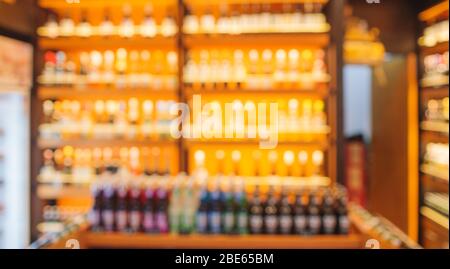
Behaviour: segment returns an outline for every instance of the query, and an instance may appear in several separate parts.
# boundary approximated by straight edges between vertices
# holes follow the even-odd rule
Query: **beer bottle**
[[[143,229],[145,233],[154,233],[156,230],[155,220],[154,207],[155,194],[152,186],[151,182],[147,181],[145,185],[144,199],[143,220]]]
[[[125,181],[122,181],[117,184],[117,194],[116,209],[115,216],[116,230],[119,232],[125,232],[128,226],[128,192],[127,185]]]
[[[289,200],[289,196],[287,191],[285,188],[282,193],[280,205],[279,209],[280,219],[279,217],[280,233],[283,234],[291,234],[293,230],[293,207]]]
[[[156,193],[157,197],[156,204],[156,223],[157,229],[159,233],[166,233],[169,231],[168,210],[168,193],[166,189],[166,186],[160,185]]]
[[[338,233],[341,234],[347,234],[349,233],[349,229],[350,223],[348,218],[347,203],[347,197],[343,195],[338,198],[337,214],[338,228]]]
[[[298,193],[296,196],[295,200],[294,213],[294,230],[295,234],[301,235],[305,235],[307,232],[307,210],[305,202],[303,193]]]
[[[140,200],[141,190],[140,181],[133,183],[130,192],[130,205],[129,224],[130,232],[134,232],[135,233],[140,231],[141,229],[142,217]]]
[[[264,223],[265,233],[270,234],[276,234],[278,231],[279,226],[278,211],[278,203],[277,199],[275,195],[275,191],[273,186],[271,186],[269,190],[264,208]]]
[[[208,191],[205,185],[200,188],[200,192],[199,196],[200,202],[196,215],[196,232],[202,234],[204,234],[208,232],[208,219],[207,215],[208,213],[209,195]]]
[[[228,183],[227,183],[223,190],[221,197],[222,203],[222,232],[226,234],[232,234],[235,223],[234,203],[233,194],[228,186],[230,184]]]
[[[222,230],[221,223],[222,225],[221,214],[221,193],[218,187],[219,186],[218,182],[215,182],[210,193],[209,202],[208,214],[208,218],[209,232],[212,234],[220,234]]]
[[[235,203],[235,211],[234,209],[235,215],[235,229],[234,229],[237,234],[247,234],[248,232],[248,208],[247,199],[245,191],[243,184],[243,182],[239,182],[237,185],[234,197]]]
[[[308,227],[308,233],[311,235],[315,235],[320,234],[321,228],[321,214],[319,204],[318,197],[316,193],[311,193],[309,196],[308,215],[307,219]]]
[[[324,234],[334,234],[336,231],[336,227],[337,223],[335,209],[334,204],[334,200],[332,196],[329,192],[324,193],[323,201],[322,226],[322,230]]]
[[[263,216],[264,212],[260,195],[259,186],[257,185],[254,192],[249,204],[249,215],[250,233],[253,234],[261,234],[263,231],[263,222],[264,224]]]

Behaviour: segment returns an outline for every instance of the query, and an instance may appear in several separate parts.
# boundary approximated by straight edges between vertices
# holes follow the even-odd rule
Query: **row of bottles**
[[[323,168],[325,156],[324,152],[320,150],[315,150],[311,151],[303,150],[296,152],[292,150],[288,150],[281,152],[273,150],[266,153],[259,150],[252,150],[251,156],[247,156],[248,152],[244,153],[239,150],[233,150],[229,152],[222,150],[213,151],[214,156],[209,156],[202,150],[198,150],[194,152],[194,159],[195,163],[194,174],[200,174],[204,173],[221,175],[226,174],[225,169],[228,168],[229,174],[240,175],[246,160],[250,160],[254,169],[250,175],[257,177],[263,175],[262,168],[263,164],[269,166],[268,176],[276,176],[280,175],[306,177],[311,177],[324,176],[325,172]],[[213,160],[217,166],[214,172],[209,171],[201,172],[205,170],[205,159]],[[283,173],[280,171],[286,171]]]
[[[44,56],[45,63],[43,71],[39,79],[40,83],[46,85],[75,85],[79,86],[101,84],[114,85],[120,88],[125,87],[150,87],[156,89],[164,88],[171,89],[176,89],[177,85],[178,59],[178,54],[174,51],[165,51],[133,50],[129,51],[123,48],[120,48],[115,51],[110,50],[102,51],[95,50],[91,51],[85,51],[70,55],[62,51],[47,51]]]
[[[447,19],[448,20],[441,21],[425,28],[423,37],[418,41],[422,45],[429,47],[435,46],[437,44],[443,42],[448,42],[449,40],[449,20]]]
[[[71,18],[69,13],[58,22],[54,16],[49,15],[46,24],[38,29],[38,35],[49,38],[68,37],[79,37],[86,38],[94,36],[108,37],[111,36],[118,36],[124,38],[131,38],[137,36],[147,38],[151,38],[160,35],[164,37],[170,37],[175,35],[178,31],[178,27],[175,20],[169,11],[161,22],[157,22],[153,16],[153,9],[151,5],[147,5],[144,9],[144,19],[140,22],[135,22],[132,17],[133,11],[130,6],[124,6],[122,20],[119,22],[113,22],[109,10],[105,10],[103,20],[99,25],[92,25],[89,20],[87,11],[83,11],[79,22],[77,23]]]
[[[301,84],[313,86],[317,83],[322,82],[328,82],[329,78],[325,62],[325,54],[323,50],[312,50],[308,49],[300,50],[294,48],[290,49],[280,49],[275,50],[269,49],[259,50],[255,49],[243,50],[239,49],[235,50],[192,50],[188,53],[187,60],[184,70],[184,81],[187,85],[191,85],[195,88],[199,87],[212,88],[214,87],[264,89],[272,88],[276,86],[281,87],[290,87]]]
[[[431,86],[448,85],[449,81],[448,77],[449,73],[449,52],[447,51],[441,54],[440,53],[428,55],[424,57],[424,72],[425,70],[424,76],[422,79],[422,86]]]
[[[183,24],[183,32],[190,34],[235,34],[258,33],[292,33],[311,32],[316,33],[329,31],[330,27],[327,23],[325,15],[321,13],[322,4],[308,3],[294,5],[290,4],[285,4],[276,11],[273,11],[275,6],[268,4],[257,4],[249,5],[245,4],[234,8],[230,6],[221,5],[220,10],[220,14],[216,16],[207,10],[204,14],[198,15],[193,15],[188,9]]]
[[[273,186],[263,194],[260,187],[256,186],[251,193],[247,193],[242,182],[237,181],[232,184],[224,179],[217,178],[208,184],[196,184],[192,178],[180,177],[170,186],[165,178],[141,181],[137,180],[127,181],[120,178],[113,167],[93,186],[94,204],[90,216],[91,229],[95,231],[122,232],[170,233],[188,234],[192,233],[211,234],[284,234],[310,235],[325,234],[347,234],[349,230],[349,221],[347,215],[347,204],[346,197],[341,191],[333,190],[326,190],[321,192],[309,191],[292,192],[283,187],[281,193]]]
[[[175,149],[155,147],[150,148],[146,147],[142,148],[134,147],[115,147],[93,148],[77,148],[71,146],[55,149],[44,149],[42,158],[44,164],[41,168],[39,178],[41,182],[58,184],[67,183],[89,183],[93,181],[106,171],[109,166],[117,166],[122,176],[141,175],[167,175],[172,173],[174,168],[171,161],[175,158]]]
[[[140,100],[136,98],[131,98],[128,100],[100,100],[92,101],[60,100],[56,101],[48,100],[43,101],[43,112],[44,116],[43,123],[39,128],[40,134],[42,138],[55,138],[59,139],[80,137],[87,138],[91,137],[98,138],[124,138],[133,139],[156,138],[170,138],[170,124],[174,116],[170,112],[170,108],[176,102],[172,100],[160,100],[156,101],[148,100]]]
[[[448,177],[449,162],[449,144],[447,143],[428,143],[426,145],[424,159],[426,163],[434,165],[446,170],[447,171],[447,175]]]
[[[427,101],[425,111],[425,118],[427,121],[438,122],[444,122],[448,123],[449,121],[449,97],[444,97],[446,98],[438,99],[431,99]]]
[[[290,99],[281,99],[277,100],[277,109],[276,114],[278,125],[277,134],[280,139],[304,139],[304,140],[317,138],[317,135],[326,134],[330,131],[327,125],[327,116],[325,110],[325,104],[323,100],[319,99],[311,99],[307,98],[303,99],[292,98]],[[236,115],[242,115],[242,120],[243,126],[236,126],[236,130],[244,132],[244,137],[250,137],[251,130],[257,128],[259,123],[257,118],[261,116],[259,113],[265,113],[260,110],[259,105],[265,105],[268,109],[274,101],[262,100],[256,102],[252,100],[245,100],[237,99],[229,103],[217,100],[212,100],[208,102],[208,106],[203,106],[202,112],[205,116],[201,118],[207,119],[210,114],[212,118],[216,115],[223,115],[219,120],[226,121],[235,119],[229,119],[229,112],[233,112]],[[261,139],[265,133],[259,132],[257,135]],[[311,137],[299,137],[304,134],[312,134]],[[274,124],[271,117],[271,124]],[[199,123],[193,122],[194,125]],[[267,113],[266,117],[270,117]]]

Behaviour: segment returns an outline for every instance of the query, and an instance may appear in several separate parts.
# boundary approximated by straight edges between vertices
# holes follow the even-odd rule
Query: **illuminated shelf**
[[[422,130],[443,133],[448,135],[449,133],[449,124],[444,122],[430,121],[425,121],[421,122],[420,126]]]
[[[288,235],[284,236],[280,235],[239,235],[235,236],[231,235],[163,235],[139,234],[102,233],[86,232],[80,235],[80,242],[87,248],[167,248],[202,249],[265,249],[269,248],[280,249],[288,249],[311,248],[313,249],[328,248],[358,249],[364,246],[360,235],[356,234],[344,235],[333,235],[303,236]]]
[[[74,184],[80,187],[84,185],[85,186],[89,185],[92,181],[96,180],[96,176],[93,176],[87,177],[83,179],[78,179],[74,176],[65,174],[60,174],[51,178],[50,177],[46,177],[42,175],[38,175],[37,180],[39,183],[44,184],[57,184],[55,183],[62,184]],[[56,176],[58,179],[55,179]]]
[[[449,228],[449,218],[444,215],[428,207],[424,206],[420,208],[420,211],[421,215],[432,221],[437,224],[448,230]]]
[[[59,9],[78,8],[76,9],[95,8],[116,7],[121,8],[125,5],[131,2],[128,0],[78,0],[78,3],[74,0],[72,4],[65,0],[39,0],[39,6],[43,8],[54,9]],[[167,0],[163,1],[149,0],[133,0],[133,6],[144,6],[150,3],[155,6],[165,6],[174,5],[178,2],[175,0]]]
[[[323,48],[329,45],[330,38],[328,33],[306,33],[292,34],[273,33],[269,34],[248,34],[232,35],[222,34],[204,35],[200,34],[186,35],[185,40],[187,48],[198,47],[251,47],[260,46],[279,47],[280,45],[285,46],[290,46],[310,48]]]
[[[53,148],[57,148],[69,145],[75,147],[142,147],[158,145],[159,146],[167,145],[171,145],[175,144],[178,140],[170,139],[150,139],[142,140],[120,139],[103,139],[97,138],[75,139],[48,139],[40,138],[38,141],[38,145],[40,149]]]
[[[243,4],[243,0],[207,0],[209,1],[201,0],[184,0],[184,3],[191,6],[203,6],[220,5],[225,4],[229,5],[238,4]],[[257,0],[259,1],[254,1],[260,4],[277,4],[281,2],[284,3],[289,3],[293,4],[300,3],[310,3],[325,4],[329,2],[329,0],[282,0],[284,1],[276,0]],[[253,1],[248,1],[251,2]]]
[[[439,169],[434,166],[435,165],[427,164],[422,164],[420,168],[420,171],[424,174],[437,178],[444,180],[448,182],[449,180],[449,172],[448,170],[444,171],[441,171],[445,169]]]
[[[40,199],[47,200],[51,200],[63,198],[87,199],[91,199],[91,192],[89,187],[72,185],[68,186],[62,185],[59,186],[55,185],[46,185],[40,184],[37,189],[37,194]]]
[[[131,38],[111,37],[100,37],[92,36],[94,37],[83,38],[79,37],[57,38],[53,39],[49,38],[39,38],[38,45],[43,50],[84,50],[92,50],[93,48],[100,49],[116,49],[122,47],[129,49],[149,49],[153,48],[166,49],[176,49],[176,39],[172,37],[157,37],[151,38],[135,37]]]
[[[109,87],[93,87],[87,86],[86,88],[66,87],[62,86],[62,87],[53,86],[51,87],[40,87],[38,90],[38,95],[41,100],[50,99],[127,99],[133,97],[141,99],[178,99],[178,94],[176,90],[167,90],[163,89],[159,90],[139,88],[129,88],[119,89],[115,87],[107,88]]]
[[[201,145],[231,145],[235,144],[236,145],[259,145],[262,141],[255,139],[220,139],[214,138],[216,139],[185,139],[186,146]],[[311,147],[326,149],[330,145],[326,139],[320,140],[304,141],[306,140],[280,140],[280,139],[276,142],[281,145],[292,145],[313,146]]]
[[[446,1],[442,1],[442,2],[427,9],[423,11],[419,14],[419,19],[423,21],[434,21],[440,17],[444,18],[448,18],[449,6],[449,2],[448,0]]]
[[[326,97],[331,93],[327,84],[325,83],[319,83],[311,89],[292,88],[283,88],[261,89],[247,89],[243,88],[235,89],[203,89],[195,90],[189,87],[184,90],[186,96],[190,96],[196,94],[221,95],[232,95],[239,94],[239,96],[248,95],[252,96],[257,95],[275,95],[279,94],[296,96],[299,95],[307,97]]]
[[[448,41],[446,42],[441,42],[431,47],[421,45],[422,54],[425,55],[427,55],[439,53],[443,53],[449,50],[449,43]],[[421,42],[420,40],[419,43]]]

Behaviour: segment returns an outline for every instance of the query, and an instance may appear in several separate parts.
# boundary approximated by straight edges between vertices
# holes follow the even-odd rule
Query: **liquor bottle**
[[[304,202],[304,197],[303,193],[298,193],[296,196],[295,202],[294,213],[294,233],[298,235],[303,235],[307,234],[307,210],[306,206]]]
[[[192,178],[182,178],[187,182],[182,190],[181,195],[181,202],[180,206],[181,214],[181,218],[180,233],[185,234],[189,234],[193,232],[195,228],[196,211],[197,203],[194,191],[194,182]],[[181,177],[186,177],[182,172]]]
[[[135,233],[141,231],[142,216],[141,203],[140,204],[141,198],[141,190],[140,181],[136,181],[138,182],[133,182],[131,187],[130,194],[130,206],[129,221],[130,231]]]
[[[256,185],[255,188],[253,195],[249,202],[249,223],[250,227],[249,227],[251,235],[252,234],[259,234],[263,233],[264,217],[264,210],[261,199],[260,194],[259,185]]]
[[[126,232],[128,228],[128,194],[127,183],[123,180],[117,184],[117,191],[116,189],[117,194],[116,209],[115,215],[116,231],[121,232]]]
[[[103,192],[103,209],[101,212],[103,226],[105,231],[108,232],[112,232],[114,229],[114,223],[115,191],[114,186],[110,178],[109,180],[105,182],[105,186]],[[112,176],[112,170],[110,167],[105,173],[105,177],[109,177]]]
[[[280,233],[283,234],[291,234],[293,231],[293,214],[294,212],[293,207],[289,199],[289,195],[286,189],[284,189],[281,196],[281,200],[279,208],[279,212],[280,216],[279,219]]]
[[[221,210],[222,212],[221,203],[221,193],[219,188],[219,184],[218,180],[215,180],[212,185],[209,199],[208,214],[208,220],[209,232],[212,234],[220,234],[222,231],[222,221]]]
[[[338,233],[341,234],[348,234],[349,232],[350,223],[348,218],[347,207],[347,199],[345,195],[343,195],[338,198],[338,205],[336,210],[337,214],[338,228]]]
[[[318,197],[316,193],[312,193],[309,195],[308,216],[307,220],[308,226],[308,233],[311,235],[316,235],[320,234],[321,230],[322,223],[321,222],[321,213],[320,206],[318,201]]]
[[[183,28],[183,32],[187,34],[194,34],[199,32],[199,22],[197,16],[193,15],[192,15],[191,11],[187,6],[186,8],[186,14],[184,19]]]
[[[152,233],[156,232],[155,213],[154,203],[155,199],[155,192],[152,185],[152,182],[149,181],[145,183],[144,201],[143,218],[143,229],[145,233]]]
[[[234,198],[235,226],[235,230],[234,228],[235,233],[242,235],[248,233],[248,205],[247,200],[244,183],[243,180],[239,180],[235,186]]]
[[[289,177],[293,176],[292,165],[294,162],[295,156],[294,158],[294,153],[291,151],[289,150],[284,152],[284,157],[283,155],[284,162],[287,168],[287,176],[289,176]]]
[[[162,36],[167,37],[174,36],[177,32],[177,28],[176,23],[174,19],[170,13],[172,12],[168,11],[166,16],[163,20],[161,24],[161,32]]]
[[[199,196],[200,202],[196,215],[196,232],[200,234],[204,234],[208,232],[208,212],[209,198],[209,194],[206,185],[207,184],[201,183],[200,187]]]
[[[298,159],[300,167],[300,176],[302,177],[306,177],[307,175],[307,169],[306,171],[307,165],[306,167],[308,160],[308,153],[306,151],[302,150],[303,151],[300,151],[298,155]]]
[[[157,190],[156,193],[157,198],[156,203],[156,223],[157,229],[159,233],[167,233],[169,230],[168,209],[168,192],[166,188],[167,187],[160,183],[160,185]]]
[[[200,19],[200,26],[203,34],[210,34],[214,32],[215,28],[215,18],[211,13],[209,10],[206,10],[205,14],[202,15]]]
[[[87,19],[87,14],[85,10],[82,14],[80,23],[78,24],[76,28],[76,32],[77,36],[85,38],[90,37],[92,34],[92,27],[90,23],[89,23]]]
[[[334,206],[334,200],[332,196],[328,191],[324,195],[323,199],[322,214],[322,228],[323,234],[332,234],[336,233],[337,229],[337,223],[336,214]]]
[[[156,36],[157,32],[157,27],[152,15],[153,11],[153,9],[151,5],[147,5],[144,10],[145,17],[140,27],[140,32],[141,36],[150,38]]]
[[[113,23],[110,19],[109,12],[108,10],[105,10],[104,14],[104,18],[100,25],[99,26],[99,35],[104,37],[111,36],[115,33],[114,32],[115,28]]]
[[[225,179],[225,182],[221,193],[222,215],[221,217],[222,221],[222,233],[226,234],[230,234],[234,233],[235,222],[234,201],[233,193],[231,190],[230,186],[229,179]]]
[[[50,14],[48,17],[47,21],[44,26],[45,28],[45,35],[50,38],[57,38],[59,34],[59,28],[56,18],[53,14]]]
[[[128,6],[124,6],[123,11],[123,19],[119,28],[119,35],[124,38],[130,38],[134,36],[135,32],[135,27],[133,21],[131,17],[131,11],[132,13],[131,7],[127,5]]]
[[[275,195],[275,190],[273,186],[270,186],[264,207],[264,229],[266,234],[274,234],[278,233],[279,225],[279,218],[278,211],[279,207],[277,199]]]
[[[89,221],[91,230],[95,232],[96,231],[100,231],[102,227],[102,209],[103,205],[102,203],[104,198],[103,197],[103,193],[102,184],[99,183],[101,182],[96,182],[92,184],[91,191],[92,195],[94,198],[94,204],[89,214]]]
[[[184,186],[181,185],[181,180],[178,176],[173,183],[171,193],[169,205],[169,218],[170,232],[173,234],[181,233],[182,234],[184,233],[182,228],[183,216],[182,208],[186,205],[184,199],[183,192]]]
[[[69,14],[66,14],[62,20],[61,19],[59,29],[59,33],[62,37],[66,37],[73,36],[75,32],[75,26],[74,21],[70,18]]]
[[[317,150],[315,151],[314,151],[312,155],[312,159],[314,166],[314,175],[318,176],[323,175],[322,168],[324,157],[323,151]]]

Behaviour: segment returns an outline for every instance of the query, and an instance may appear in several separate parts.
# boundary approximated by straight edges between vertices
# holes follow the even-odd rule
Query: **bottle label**
[[[145,231],[147,232],[151,232],[154,228],[155,224],[154,223],[154,217],[152,213],[150,212],[146,212],[144,215],[143,226]]]
[[[127,212],[123,210],[118,210],[116,214],[116,220],[117,230],[122,231],[126,229],[127,225]]]
[[[136,231],[139,230],[140,225],[141,221],[141,215],[139,211],[132,211],[130,214],[130,227],[134,230]]]
[[[310,232],[314,234],[318,234],[320,231],[321,224],[321,220],[319,216],[315,215],[311,215],[313,216],[309,216],[309,226]]]
[[[206,233],[207,229],[207,214],[204,212],[198,212],[196,220],[197,232],[200,233]]]
[[[92,210],[89,215],[89,221],[91,225],[91,226],[96,227],[100,225],[100,211],[98,210]]]
[[[166,233],[168,230],[168,224],[167,215],[164,213],[157,213],[156,218],[156,222],[158,229],[160,233]]]
[[[323,218],[323,222],[324,232],[328,234],[331,234],[335,232],[336,224],[336,217],[333,215],[324,215]]]
[[[287,234],[291,232],[292,228],[293,220],[292,222],[292,218],[293,217],[284,215],[280,217],[280,225],[281,231],[283,234]]]
[[[265,217],[265,221],[266,229],[267,233],[275,233],[277,229],[278,224],[278,220],[277,216],[274,216],[270,215]]]
[[[114,215],[112,210],[104,210],[102,213],[103,222],[106,230],[109,231],[111,231],[113,229],[114,221]]]
[[[340,233],[346,234],[347,232],[348,234],[349,226],[349,221],[347,216],[345,215],[341,216],[339,216],[339,225]]]
[[[212,233],[220,233],[221,223],[221,217],[220,212],[211,212],[209,215],[209,220],[210,228]]]
[[[247,229],[248,223],[248,216],[246,212],[241,212],[243,213],[239,213],[238,216],[237,223],[238,221],[238,228],[241,229]]]
[[[250,223],[251,229],[253,233],[260,233],[262,232],[263,220],[262,216],[258,215],[254,216],[250,216]]]
[[[295,221],[295,228],[297,233],[304,233],[306,229],[306,217],[303,215],[298,215],[300,216],[295,216],[294,223]]]
[[[228,212],[224,214],[224,227],[225,231],[231,231],[233,229],[234,223],[234,216],[233,212]]]

